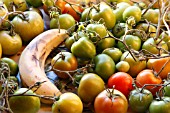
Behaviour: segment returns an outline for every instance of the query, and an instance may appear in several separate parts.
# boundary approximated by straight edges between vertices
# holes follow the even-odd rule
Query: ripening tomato
[[[98,95],[95,99],[94,103],[94,107],[95,113],[127,113],[128,106],[128,102],[125,96],[119,91],[115,89],[107,89],[105,90],[98,94]]]
[[[125,61],[129,63],[130,67],[129,71],[127,73],[131,75],[132,77],[136,77],[139,72],[146,68],[146,61],[140,61],[138,58],[134,57],[134,59],[128,51],[127,51],[123,53],[120,60],[121,60]]]
[[[170,67],[169,69],[170,65],[170,62],[168,62],[170,58],[170,57],[165,57],[167,58],[153,59],[149,59],[147,63],[147,67],[150,69],[152,69],[158,73],[162,68],[164,66],[163,70],[162,70],[160,74],[159,72],[159,76],[163,79],[166,79],[167,78],[169,71],[170,73]],[[167,63],[165,66],[166,61]]]
[[[67,5],[66,3],[64,9],[63,13],[67,13],[73,16],[75,20],[80,21],[81,14],[78,14],[84,11],[83,10],[80,6],[74,5],[71,6],[71,5],[67,3]]]
[[[77,91],[78,95],[83,102],[86,103],[92,103],[95,99],[98,94],[104,90],[105,86],[105,84],[102,78],[101,77],[94,73],[86,73],[88,74],[84,74],[80,81],[79,86]]]
[[[157,85],[162,83],[162,80],[159,76],[155,75],[154,71],[150,69],[146,69],[142,71],[137,75],[136,80],[136,84],[138,87],[142,87],[146,84],[153,84]],[[146,90],[147,89],[151,91],[154,96],[156,93],[160,88],[161,87],[150,86],[146,86]]]
[[[65,71],[71,71],[77,69],[78,65],[77,59],[76,58],[72,53],[68,52],[61,52],[59,53],[54,57],[53,58],[51,61],[51,66],[53,66],[54,72],[61,78],[67,78],[69,77],[67,73],[58,71],[57,70]],[[56,70],[54,69],[58,69]]]
[[[61,14],[64,10],[66,2],[63,0],[55,0],[49,1],[51,0],[47,0],[43,2],[44,6],[43,4],[43,9],[46,14],[50,14],[48,12],[49,9],[48,8],[54,5],[55,6],[56,6],[61,10]],[[55,2],[55,4],[52,3]]]
[[[54,102],[52,106],[52,113],[82,113],[83,109],[83,104],[79,97],[75,94],[70,92],[66,92],[66,93],[61,94],[57,101]]]
[[[29,42],[38,35],[44,31],[44,22],[42,18],[39,13],[38,13],[34,11],[27,11],[23,12],[25,16],[21,15],[18,15],[14,17],[11,23],[14,25],[15,31],[17,33],[21,36],[22,40],[22,41],[27,43]],[[21,18],[22,17],[24,18]]]
[[[108,80],[108,84],[107,82],[109,88],[113,88],[114,85],[115,89],[119,90],[121,92],[127,97],[128,97],[130,92],[133,88],[132,84],[133,80],[133,79],[128,73],[122,72],[116,72],[118,73],[114,73]]]

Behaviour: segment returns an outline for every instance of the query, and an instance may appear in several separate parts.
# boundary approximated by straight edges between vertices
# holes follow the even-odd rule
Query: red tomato
[[[80,6],[74,5],[70,6],[72,5],[66,4],[65,3],[65,7],[63,13],[67,13],[73,16],[75,20],[80,21],[81,14],[80,16],[77,12],[81,13],[83,10]]]
[[[149,69],[146,69],[142,71],[137,75],[136,80],[136,84],[138,87],[142,87],[146,84],[155,84],[155,85],[163,83],[162,82],[162,80],[159,76],[155,75],[153,70]],[[150,86],[146,86],[145,88],[151,91],[154,96],[156,93],[160,88],[161,87]]]
[[[114,73],[108,80],[108,86],[109,88],[113,88],[114,85],[115,87],[115,89],[119,90],[121,92],[127,97],[128,97],[130,92],[133,88],[132,82],[133,84],[133,78],[128,74],[124,72],[116,72],[118,73]]]
[[[95,113],[127,113],[128,106],[128,102],[125,96],[119,91],[115,89],[107,89],[105,90],[98,94],[98,95],[95,99],[94,103],[94,107]]]

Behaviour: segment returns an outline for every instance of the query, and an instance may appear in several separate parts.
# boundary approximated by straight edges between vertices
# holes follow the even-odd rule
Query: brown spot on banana
[[[23,51],[20,57],[19,62],[19,68],[21,79],[22,82],[28,87],[33,85],[37,82],[40,82],[47,81],[40,85],[42,86],[35,92],[39,95],[50,96],[55,96],[53,95],[59,96],[61,93],[58,89],[47,77],[44,70],[45,61],[48,56],[52,50],[65,40],[68,36],[66,33],[66,30],[64,30],[60,29],[60,33],[58,29],[52,29],[42,33],[33,39],[26,47]],[[42,100],[43,103],[50,104],[52,103],[52,101],[46,100]]]

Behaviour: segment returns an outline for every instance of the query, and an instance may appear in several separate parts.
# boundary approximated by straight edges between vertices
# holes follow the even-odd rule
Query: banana
[[[60,31],[57,29],[50,29],[52,30],[48,30],[40,34],[31,41],[26,47],[21,54],[19,61],[19,69],[21,80],[27,87],[29,87],[33,85],[37,82],[40,82],[47,81],[41,84],[41,85],[35,93],[39,95],[50,96],[55,96],[53,95],[59,96],[61,93],[58,89],[47,77],[44,70],[44,67],[47,56],[49,55],[52,50],[65,40],[68,36],[66,33],[66,30],[60,29]],[[49,100],[43,100],[42,98],[42,103],[51,104],[51,101]]]

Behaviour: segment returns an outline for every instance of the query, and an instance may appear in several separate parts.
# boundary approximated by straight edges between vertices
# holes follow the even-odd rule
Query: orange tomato
[[[142,87],[146,84],[155,84],[155,86],[146,86],[145,88],[151,91],[153,95],[156,95],[156,92],[162,87],[154,87],[157,85],[162,83],[162,80],[159,76],[155,75],[154,71],[150,69],[146,69],[142,71],[137,75],[136,80],[136,84],[138,87]]]
[[[94,103],[94,107],[95,113],[127,113],[128,106],[128,102],[125,96],[119,91],[115,89],[107,89],[105,90],[98,94],[98,95],[95,99]]]
[[[83,10],[80,6],[74,5],[71,6],[71,5],[67,3],[66,5],[65,3],[65,7],[63,13],[67,13],[73,16],[76,21],[80,21],[80,19],[81,15],[77,13],[79,12],[79,13],[83,12]]]
[[[170,61],[167,60],[170,60],[170,57],[165,57],[167,58],[153,59],[149,59],[147,63],[147,68],[152,69],[156,72],[158,72],[156,73],[160,72],[159,74],[159,75],[162,79],[166,79],[168,75],[169,71],[170,73],[170,67],[169,69],[170,65]],[[164,69],[163,67],[163,70],[162,67],[165,65]],[[167,62],[166,66],[165,64],[165,63]],[[160,71],[162,69],[161,73]]]

